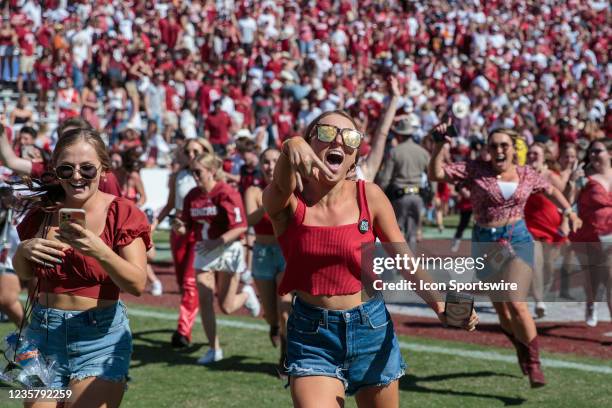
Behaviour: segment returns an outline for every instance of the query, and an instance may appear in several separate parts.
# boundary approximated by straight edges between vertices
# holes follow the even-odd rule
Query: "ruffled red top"
[[[40,292],[57,293],[64,293],[97,299],[118,300],[120,290],[99,263],[95,259],[70,248],[65,253],[63,263],[54,267],[35,266],[35,273],[40,281]],[[152,247],[150,229],[145,214],[130,201],[124,198],[116,197],[111,203],[108,210],[105,227],[100,237],[116,253],[123,247],[128,245],[138,238],[142,238],[147,249]],[[39,236],[40,227],[44,223],[45,213],[40,209],[34,209],[29,212],[17,228],[21,241]]]

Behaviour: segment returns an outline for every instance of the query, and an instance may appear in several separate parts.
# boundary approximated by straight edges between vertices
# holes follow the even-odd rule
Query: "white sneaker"
[[[157,281],[152,282],[150,290],[151,295],[156,296],[161,296],[163,293],[163,287],[161,281],[157,280]]]
[[[246,269],[240,276],[240,281],[245,285],[251,285],[253,282],[252,272],[248,269]]]
[[[201,357],[197,360],[197,364],[203,365],[219,361],[223,359],[223,353],[222,349],[215,349],[209,348],[207,352]]]
[[[586,310],[586,322],[587,326],[592,327],[596,327],[598,323],[596,304],[591,304],[593,305],[587,305]]]
[[[460,248],[461,240],[459,239],[454,239],[453,243],[451,247],[451,252],[455,253],[458,252],[459,248]]]
[[[541,318],[545,316],[547,308],[544,302],[536,302],[535,309],[535,313],[537,318]]]
[[[242,293],[247,293],[248,297],[244,305],[251,313],[253,317],[257,317],[260,313],[261,305],[258,299],[254,289],[251,285],[245,285],[242,290]]]

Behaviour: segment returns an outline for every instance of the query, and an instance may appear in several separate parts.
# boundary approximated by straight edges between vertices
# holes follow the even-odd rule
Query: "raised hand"
[[[292,167],[296,172],[296,180],[300,189],[304,186],[303,185],[301,178],[312,178],[319,180],[321,174],[331,180],[334,176],[333,174],[314,152],[305,140],[301,138],[292,138],[284,144],[283,149],[284,152],[287,156]]]
[[[401,96],[400,88],[399,87],[399,83],[396,77],[392,76],[389,80],[389,85],[392,97],[397,97]]]

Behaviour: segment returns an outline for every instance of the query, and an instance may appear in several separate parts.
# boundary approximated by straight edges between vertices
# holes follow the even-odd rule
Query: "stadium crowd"
[[[33,162],[27,173],[44,167],[58,139],[57,123],[80,115],[103,136],[117,166],[125,166],[120,181],[122,194],[142,205],[145,193],[137,175],[140,167],[169,167],[177,178],[181,170],[225,171],[225,181],[244,194],[251,186],[262,187],[268,182],[258,164],[261,153],[303,133],[307,125],[322,113],[339,109],[346,110],[366,137],[358,150],[363,164],[371,153],[381,158],[368,162],[368,175],[357,169],[357,177],[377,179],[392,199],[399,189],[403,195],[417,194],[435,213],[440,230],[449,211],[470,212],[465,186],[440,183],[432,187],[426,179],[426,166],[435,148],[430,132],[438,123],[450,120],[457,130],[445,162],[457,162],[482,155],[491,129],[513,129],[523,142],[523,149],[517,148],[520,163],[530,163],[541,173],[548,168],[562,176],[560,187],[571,202],[591,203],[577,191],[586,183],[585,175],[601,174],[605,181],[610,168],[583,169],[577,162],[609,152],[612,132],[612,106],[609,101],[612,70],[609,52],[611,34],[609,2],[581,0],[505,1],[330,1],[115,1],[10,0],[2,2],[3,21],[0,27],[0,76],[2,88],[18,96],[10,110],[6,98],[1,119],[15,155]],[[424,164],[405,181],[390,169],[407,137],[422,147],[418,154]],[[186,329],[172,340],[177,345],[189,344],[198,295],[191,275],[190,290],[184,292],[181,306]],[[218,164],[189,164],[189,141],[206,139],[195,155],[210,149],[224,161]],[[610,190],[602,200],[608,221],[592,221],[587,228],[597,228],[598,234],[583,239],[596,239],[612,234]],[[259,309],[250,291],[242,292],[228,311],[245,304],[251,311]],[[418,239],[422,204],[415,222],[401,228],[411,243]],[[279,320],[268,316],[273,344],[279,342]],[[541,157],[527,157],[528,145],[541,150]],[[597,324],[592,305],[586,319]],[[564,161],[562,153],[571,150],[575,156]],[[10,154],[0,148],[5,165]],[[171,202],[166,210],[184,208]],[[390,158],[380,171],[382,157]],[[238,228],[241,220],[233,219],[232,226]]]

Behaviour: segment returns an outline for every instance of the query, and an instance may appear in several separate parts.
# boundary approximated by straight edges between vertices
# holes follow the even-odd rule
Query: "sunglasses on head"
[[[68,164],[64,164],[55,168],[55,173],[57,178],[62,180],[66,180],[71,179],[76,171],[80,174],[82,178],[89,180],[95,179],[98,173],[98,167],[92,164],[84,164],[77,167]]]
[[[354,129],[348,128],[339,128],[335,126],[326,124],[317,124],[315,127],[316,135],[318,140],[325,143],[329,143],[336,139],[338,133],[341,134],[344,145],[355,149],[359,148],[363,137],[362,133]]]

